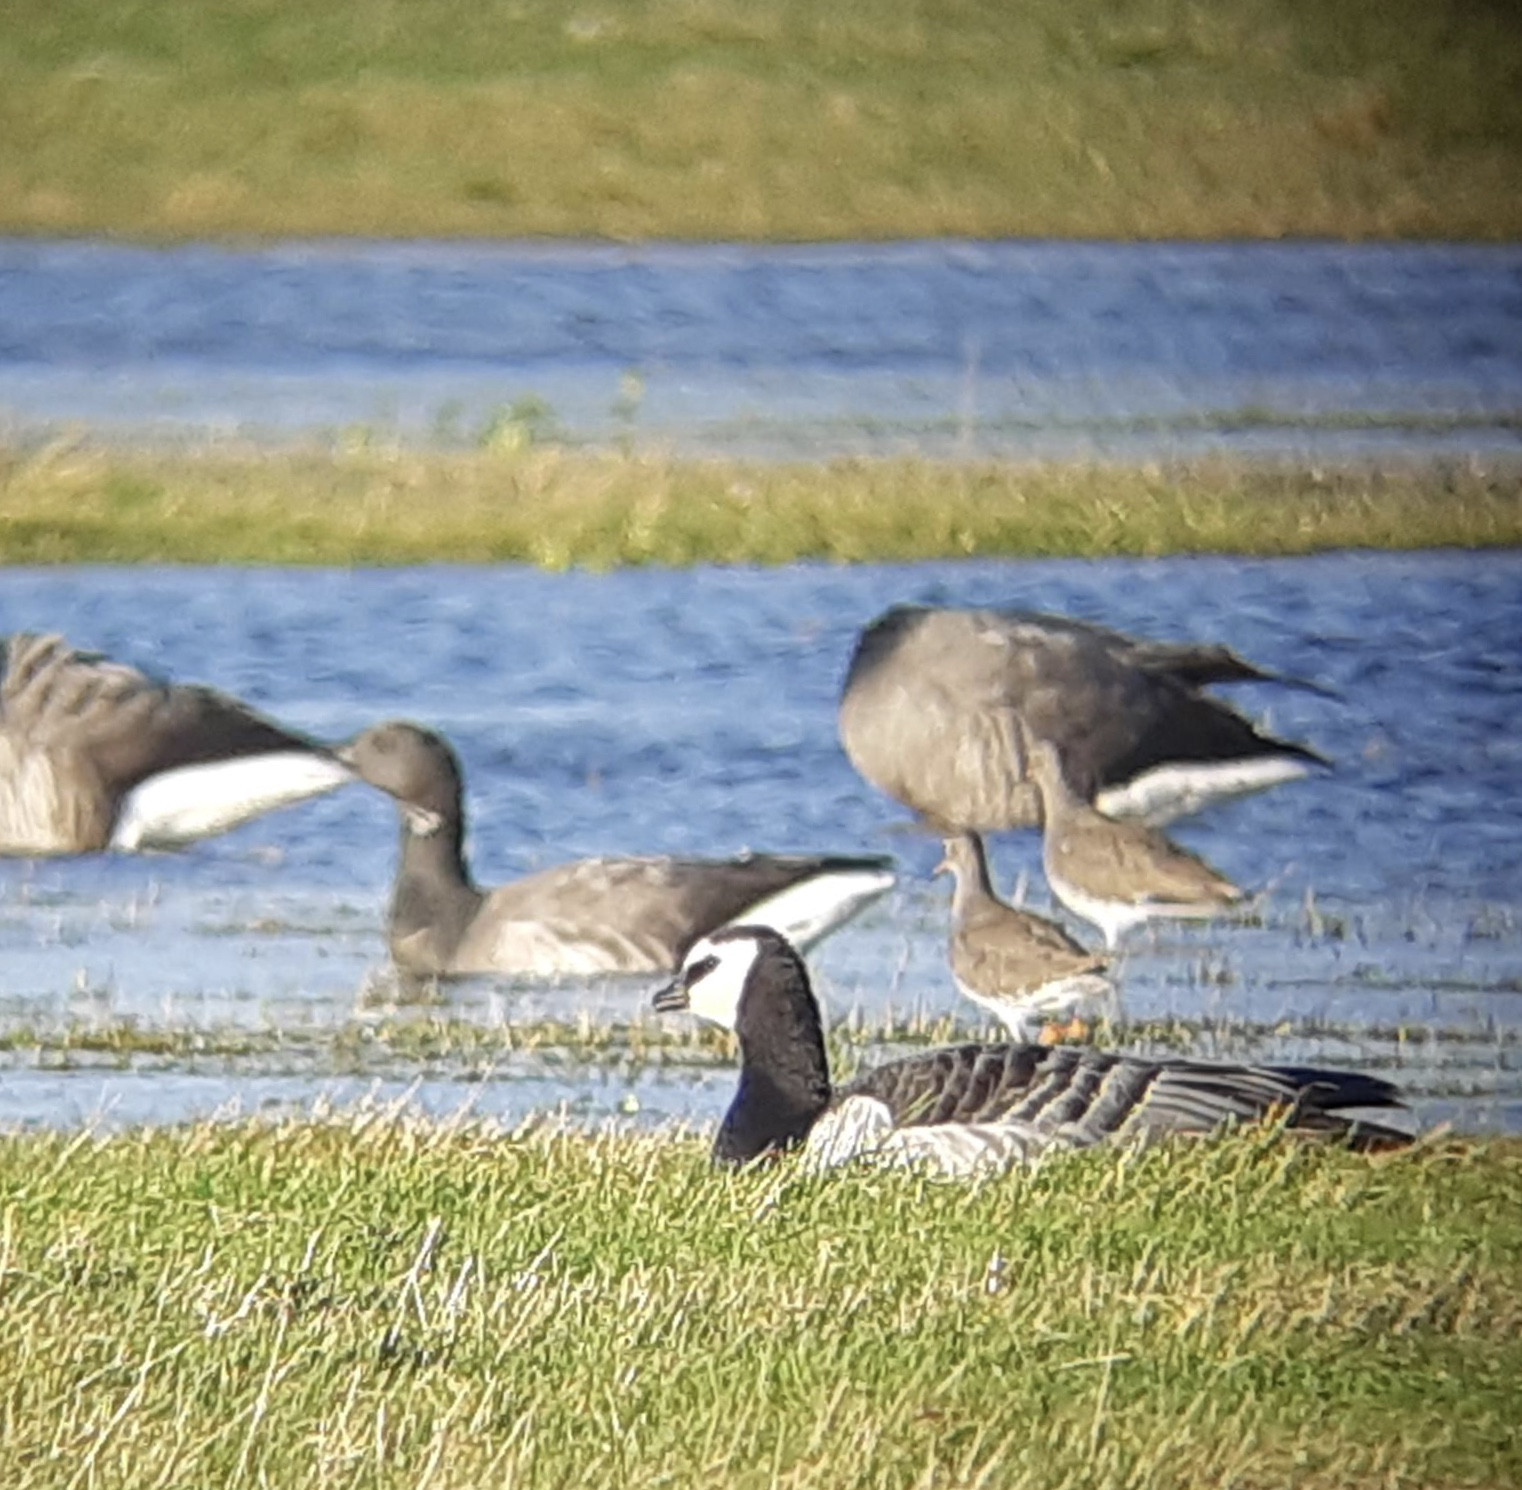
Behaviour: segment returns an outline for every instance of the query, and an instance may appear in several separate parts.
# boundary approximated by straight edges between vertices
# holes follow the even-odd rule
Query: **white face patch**
[[[699,940],[689,952],[683,964],[682,979],[687,989],[690,1011],[733,1032],[737,1026],[738,1007],[751,969],[759,953],[759,945],[753,938],[745,937],[717,942],[705,937]],[[710,966],[691,981],[687,981],[703,964],[712,962]]]

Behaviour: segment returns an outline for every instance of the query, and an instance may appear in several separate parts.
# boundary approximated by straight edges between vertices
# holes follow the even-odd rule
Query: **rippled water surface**
[[[0,431],[23,439],[78,420],[96,430],[190,438],[327,436],[356,427],[413,440],[467,444],[500,433],[762,456],[900,452],[930,455],[1184,454],[1208,450],[1334,455],[1522,455],[1522,248],[1444,245],[949,243],[812,247],[310,244],[251,250],[0,241]]]
[[[322,736],[343,736],[382,716],[411,716],[446,730],[465,759],[476,871],[488,883],[578,854],[615,851],[886,850],[901,858],[902,888],[817,953],[819,983],[833,1017],[978,1016],[958,1002],[944,961],[947,887],[928,878],[938,846],[903,828],[903,813],[856,778],[834,739],[834,698],[856,630],[895,599],[1014,603],[1068,612],[1148,634],[1223,639],[1262,664],[1333,687],[1338,698],[1258,686],[1233,691],[1243,706],[1336,759],[1336,771],[1193,819],[1179,835],[1241,882],[1266,889],[1258,924],[1165,930],[1138,938],[1123,965],[1124,1039],[1255,1058],[1319,1058],[1388,1070],[1414,1093],[1422,1120],[1522,1131],[1522,557],[1431,553],[1262,562],[1212,559],[550,575],[512,568],[446,568],[354,573],[184,569],[9,571],[0,582],[0,630],[47,629],[180,679],[212,682]],[[683,1021],[646,1014],[642,982],[536,988],[470,981],[423,1005],[400,1002],[385,973],[382,925],[397,832],[390,802],[357,786],[176,855],[0,863],[0,1124],[136,1122],[407,1090],[436,1110],[472,1105],[512,1117],[562,1106],[574,1120],[714,1118],[733,1085],[715,1044],[674,1038]],[[995,846],[997,876],[1045,904],[1035,839],[1011,834]]]

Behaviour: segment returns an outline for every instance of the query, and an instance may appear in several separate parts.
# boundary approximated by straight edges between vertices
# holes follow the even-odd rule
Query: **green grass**
[[[808,0],[330,0],[141,0],[9,0],[0,27],[0,232],[125,234],[152,239],[237,235],[345,234],[797,239],[1039,235],[1119,237],[1410,236],[1505,239],[1522,236],[1522,35],[1511,0],[1181,0],[845,0],[823,7]]]
[[[0,1478],[10,1490],[44,1486],[922,1486],[1503,1485],[1522,1478],[1522,1146],[1439,1140],[1378,1160],[1262,1134],[1137,1155],[1095,1151],[980,1185],[954,1187],[907,1174],[712,1173],[698,1140],[496,1131],[378,1114],[120,1135],[32,1135],[0,1139]]]
[[[1517,468],[1303,469],[1234,461],[1184,467],[1084,465],[944,464],[906,459],[805,465],[745,464],[538,449],[443,454],[367,449],[337,454],[211,450],[185,455],[97,450],[63,444],[36,452],[0,451],[0,564],[163,562],[394,564],[436,561],[521,562],[552,568],[712,562],[879,561],[982,556],[1108,555],[1207,552],[1298,554],[1345,547],[1513,546],[1522,540],[1522,477]]]

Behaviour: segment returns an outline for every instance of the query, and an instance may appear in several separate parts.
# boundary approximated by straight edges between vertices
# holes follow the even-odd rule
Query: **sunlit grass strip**
[[[404,452],[302,453],[212,449],[188,454],[122,452],[64,445],[0,455],[0,563],[187,562],[365,565],[439,561],[520,562],[552,569],[652,564],[896,561],[970,556],[1135,555],[1223,551],[1253,554],[1300,554],[1345,547],[1513,546],[1522,540],[1522,466],[1312,470],[1226,461],[1180,467],[1058,464],[945,464],[902,459],[805,465],[746,464],[542,449],[454,454]]]
[[[91,0],[8,0],[0,49],[0,231],[189,238],[232,235],[597,236],[609,238],[794,239],[965,236],[1517,238],[1522,232],[1522,34],[1508,5],[1448,0],[1221,0],[1206,6],[1171,0],[971,0],[935,5],[896,0],[686,0],[682,4],[351,0],[304,6],[288,0],[148,0],[128,7]]]
[[[376,1112],[331,1120],[216,1126],[98,1139],[89,1134],[0,1138],[0,1481],[9,1486],[557,1486],[1268,1485],[1508,1484],[1522,1474],[1516,1422],[1522,1398],[1522,1146],[1439,1141],[1379,1160],[1260,1134],[1137,1155],[1098,1150],[979,1186],[950,1187],[909,1175],[857,1173],[809,1181],[788,1170],[716,1175],[697,1140],[500,1131]]]

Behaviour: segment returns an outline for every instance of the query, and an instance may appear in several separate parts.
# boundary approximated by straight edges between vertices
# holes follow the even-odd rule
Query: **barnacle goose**
[[[740,1165],[802,1146],[810,1163],[825,1167],[867,1155],[889,1162],[921,1162],[952,1175],[994,1169],[1063,1149],[1213,1132],[1225,1125],[1281,1118],[1287,1126],[1376,1148],[1410,1141],[1398,1130],[1344,1116],[1344,1108],[1401,1108],[1399,1092],[1390,1082],[1363,1074],[1303,1067],[1214,1064],[1173,1058],[1144,1058],[1079,1047],[1016,1043],[964,1044],[930,1050],[865,1071],[837,1090],[831,1083],[821,1016],[802,957],[783,936],[766,927],[734,926],[702,938],[688,951],[677,978],[653,997],[657,1010],[689,1010],[738,1034],[741,1066],[738,1088],[712,1145],[715,1162]]]

